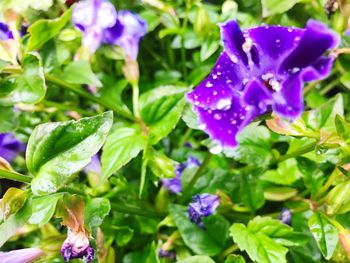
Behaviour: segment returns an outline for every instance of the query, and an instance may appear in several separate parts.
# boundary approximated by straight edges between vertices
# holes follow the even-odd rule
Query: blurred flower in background
[[[279,220],[283,223],[289,225],[291,225],[291,219],[292,215],[290,210],[287,208],[283,208],[281,211],[281,212],[279,216]]]
[[[25,144],[24,144],[18,140],[16,138],[12,133],[2,133],[4,134],[0,134],[0,156],[2,157],[9,162],[13,161],[17,156],[25,151]]]
[[[2,22],[0,22],[0,39],[1,41],[5,41],[10,39],[14,39],[13,34],[9,28],[8,25]]]
[[[193,167],[200,166],[200,161],[196,158],[191,156],[186,160],[188,161],[178,164],[175,168],[175,175],[177,175],[173,178],[168,178],[162,179],[163,188],[164,187],[170,191],[170,192],[178,194],[182,191],[182,182],[181,184],[182,175],[185,169],[189,167]]]
[[[30,263],[39,258],[44,254],[42,250],[38,248],[27,248],[25,249],[14,250],[7,252],[0,252],[0,262],[3,263]]]

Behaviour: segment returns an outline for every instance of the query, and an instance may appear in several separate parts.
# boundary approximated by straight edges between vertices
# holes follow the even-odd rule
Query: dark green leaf
[[[84,118],[78,121],[71,121],[52,123],[41,124],[35,128],[29,139],[26,154],[26,160],[28,169],[35,177],[32,181],[31,185],[33,193],[37,194],[45,194],[55,192],[60,187],[75,173],[79,171],[91,161],[91,157],[96,154],[103,144],[112,125],[113,117],[112,111],[94,117]]]
[[[256,173],[250,172],[246,172],[248,173],[242,173],[238,176],[240,176],[240,180],[239,181],[240,185],[239,192],[240,190],[240,195],[244,204],[252,210],[254,211],[263,206],[264,202],[265,202],[264,197],[264,190],[261,182]]]
[[[3,133],[13,131],[17,128],[18,122],[18,117],[16,113],[14,111],[12,107],[1,107],[0,105],[0,124],[1,122],[0,129],[0,133]]]
[[[323,256],[328,260],[331,258],[337,245],[338,241],[338,232],[336,228],[322,215],[319,213],[314,213],[314,215],[310,218],[308,222],[310,230],[314,237]]]

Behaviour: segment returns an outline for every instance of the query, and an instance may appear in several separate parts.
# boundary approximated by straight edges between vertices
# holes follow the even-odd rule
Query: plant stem
[[[212,157],[212,155],[211,153],[207,153],[207,155],[199,168],[193,176],[185,189],[184,189],[182,198],[181,199],[182,202],[186,201],[188,197],[189,193],[190,195],[195,184],[200,177],[202,173],[205,169],[209,163]]]
[[[74,188],[70,187],[63,187],[57,192],[67,192],[72,194],[76,194],[84,197],[87,197],[87,194],[84,192]]]
[[[137,207],[133,207],[128,205],[120,204],[113,204],[112,202],[111,207],[112,209],[118,212],[125,213],[142,216],[154,218],[163,218],[165,215],[156,211],[146,210],[148,209]]]
[[[65,89],[75,93],[100,105],[112,110],[119,115],[129,120],[135,120],[135,118],[130,113],[119,108],[114,105],[104,101],[97,97],[78,87],[74,85],[72,85],[54,76],[46,73],[45,77],[47,81],[57,85]]]
[[[316,200],[322,196],[329,188],[333,183],[335,179],[336,179],[338,175],[336,171],[337,168],[336,168],[329,177],[326,182],[321,188],[318,192],[315,197]]]
[[[137,82],[135,82],[132,84],[132,88],[133,94],[132,92],[133,109],[134,116],[138,119],[142,119],[141,118],[139,107],[139,87]]]
[[[236,244],[234,244],[222,252],[220,256],[219,257],[220,261],[223,262],[227,256],[233,253],[239,249],[238,245]]]
[[[32,179],[31,177],[21,174],[0,169],[0,178],[2,178],[11,180],[24,183],[30,183]]]
[[[292,158],[299,156],[312,151],[314,150],[316,145],[317,145],[317,142],[313,142],[313,143],[308,144],[295,151],[285,155],[279,157],[273,164],[275,164],[286,160]]]

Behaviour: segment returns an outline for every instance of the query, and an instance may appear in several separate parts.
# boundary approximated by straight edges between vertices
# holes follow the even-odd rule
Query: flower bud
[[[195,32],[199,34],[200,36],[205,37],[209,35],[211,31],[210,28],[211,28],[211,24],[208,13],[202,4],[198,8],[197,13],[195,18],[194,27]]]
[[[201,220],[202,217],[206,217],[214,213],[216,209],[219,205],[220,203],[220,199],[217,195],[207,194],[202,194],[198,195],[193,196],[192,201],[189,205],[188,208],[188,215],[191,221],[192,222],[198,225],[199,227],[204,228],[204,224]]]
[[[281,211],[281,212],[279,216],[279,220],[283,223],[289,225],[291,225],[291,219],[292,215],[290,210],[287,208],[283,208]]]

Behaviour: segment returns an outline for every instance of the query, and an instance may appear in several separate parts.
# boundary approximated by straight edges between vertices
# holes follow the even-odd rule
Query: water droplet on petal
[[[214,119],[219,120],[222,118],[221,114],[220,113],[216,113],[215,115],[214,113]]]
[[[206,83],[206,87],[210,88],[211,87],[214,85],[209,81]]]
[[[198,124],[198,128],[202,130],[205,130],[206,129],[206,125],[207,124],[203,123],[199,125]]]
[[[213,91],[213,95],[216,96],[217,95],[217,91]]]
[[[217,145],[213,147],[208,150],[213,154],[218,154],[222,152],[223,150],[222,146],[221,145]]]
[[[226,110],[230,108],[231,104],[231,100],[229,99],[220,99],[217,103],[216,107],[217,107],[218,110]]]

